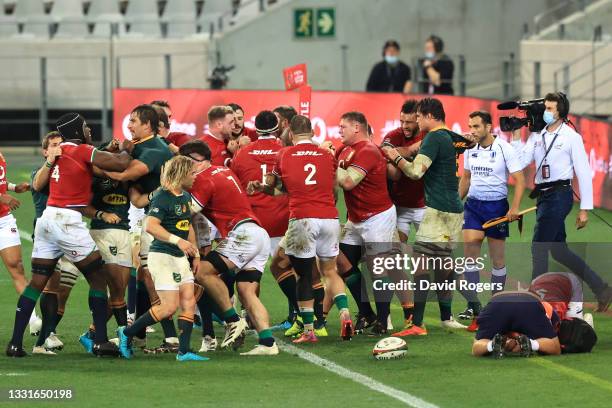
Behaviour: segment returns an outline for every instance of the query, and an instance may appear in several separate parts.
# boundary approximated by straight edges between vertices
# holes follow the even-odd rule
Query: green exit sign
[[[326,8],[300,8],[294,9],[293,17],[294,29],[294,37],[298,39],[308,39],[316,37],[323,38],[331,38],[335,37],[336,31],[336,21],[335,8],[331,7]]]
[[[316,32],[318,37],[335,37],[336,26],[335,13],[335,8],[318,8],[316,11]]]

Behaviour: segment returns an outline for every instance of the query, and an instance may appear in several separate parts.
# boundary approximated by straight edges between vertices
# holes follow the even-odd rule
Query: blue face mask
[[[425,52],[425,58],[428,59],[433,59],[435,56],[435,52]]]
[[[385,55],[384,58],[387,63],[391,65],[392,65],[396,64],[399,60],[398,56],[390,55]]]
[[[553,113],[549,111],[545,111],[543,114],[543,119],[546,124],[549,125],[555,122],[556,120],[554,117]]]

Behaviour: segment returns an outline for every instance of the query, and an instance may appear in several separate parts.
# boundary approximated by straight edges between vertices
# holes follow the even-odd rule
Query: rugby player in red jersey
[[[20,236],[15,219],[11,213],[12,210],[15,210],[20,206],[21,202],[6,192],[11,191],[18,193],[23,193],[29,191],[30,187],[29,183],[21,183],[18,185],[8,182],[7,177],[7,164],[2,154],[0,152],[0,256],[8,271],[11,276],[15,289],[20,295],[26,287],[26,280],[23,268],[21,252]]]
[[[102,270],[103,263],[99,252],[80,213],[91,203],[93,170],[93,166],[110,171],[123,171],[129,165],[130,157],[127,153],[113,154],[95,149],[91,144],[91,134],[83,117],[75,112],[61,116],[57,123],[57,129],[66,140],[61,144],[62,154],[53,165],[50,178],[50,193],[47,206],[37,223],[32,255],[32,279],[21,295],[18,301],[12,338],[6,350],[7,357],[26,357],[23,347],[23,333],[36,302],[50,277],[53,273],[57,262],[62,255],[73,262],[90,284],[89,303],[96,329],[93,350],[96,355],[117,354],[116,346],[108,341],[106,328],[107,310],[106,280]]]
[[[578,318],[583,319],[593,326],[593,316],[589,313],[583,314],[583,297],[582,282],[575,274],[567,272],[549,272],[535,278],[530,284],[529,291],[539,296],[541,300],[550,303],[561,320],[568,318]]]
[[[267,311],[257,295],[261,278],[270,253],[270,237],[261,226],[236,175],[228,167],[211,165],[211,152],[208,146],[201,141],[192,141],[180,147],[180,154],[192,158],[197,164],[197,173],[195,182],[190,192],[193,199],[192,208],[193,212],[202,212],[219,230],[222,240],[217,247],[203,258],[200,269],[195,276],[197,282],[204,286],[206,292],[217,304],[222,312],[221,317],[227,322],[225,337],[220,347],[238,346],[237,339],[243,339],[247,325],[245,319],[238,316],[230,300],[228,289],[219,276],[228,274],[229,270],[236,270],[235,279],[238,295],[259,335],[259,344],[252,350],[242,355],[276,355],[279,351],[269,328]]]
[[[249,128],[245,126],[245,118],[244,109],[239,105],[235,103],[229,103],[228,106],[233,110],[235,117],[235,121],[230,140],[237,140],[239,143],[239,147],[243,146],[258,139],[259,135],[256,129]]]
[[[412,226],[417,230],[423,218],[425,207],[425,196],[423,180],[412,180],[406,176],[390,162],[387,166],[387,173],[390,180],[388,186],[390,197],[396,208],[397,218],[397,228],[401,242],[407,242]],[[402,105],[400,113],[400,127],[391,131],[384,136],[381,147],[387,146],[395,148],[407,159],[413,158],[417,153],[422,140],[426,133],[420,131],[416,120],[416,107],[418,102],[414,99],[409,99]],[[396,291],[402,305],[406,329],[410,325],[414,311],[413,302],[407,291]],[[402,279],[406,279],[406,276],[394,276],[393,280],[397,282]]]
[[[370,141],[368,134],[368,126],[365,116],[359,112],[348,112],[342,115],[340,123],[340,133],[343,145],[347,146],[336,153],[339,165],[338,172],[338,183],[343,190],[348,214],[348,218],[340,244],[340,250],[353,266],[351,274],[347,280],[347,284],[358,304],[359,312],[355,330],[360,332],[371,325],[370,335],[381,335],[387,333],[387,322],[389,317],[392,292],[385,289],[375,290],[377,311],[375,320],[369,300],[362,296],[362,277],[358,266],[362,255],[362,246],[366,246],[366,257],[387,253],[393,248],[393,243],[398,241],[396,230],[397,219],[395,208],[388,194],[386,160],[378,147]],[[376,275],[375,280],[387,279],[384,275]],[[381,288],[387,286],[376,285]]]
[[[163,126],[160,124],[159,134],[163,138],[169,143],[170,149],[176,154],[178,151],[178,147],[194,138],[192,136],[182,132],[171,132],[170,129],[172,121],[172,111],[168,102],[163,100],[156,100],[149,103],[155,108],[161,108],[167,117],[166,121],[162,120],[163,114],[162,116],[158,110],[158,114],[160,117],[160,123],[164,121]],[[172,144],[177,148],[171,147]]]
[[[341,337],[346,340],[351,340],[353,330],[344,283],[338,274],[336,266],[336,258],[339,252],[338,246],[340,230],[334,194],[337,164],[331,152],[316,145],[312,140],[312,124],[306,116],[295,115],[290,124],[290,135],[293,146],[283,148],[278,154],[273,173],[266,177],[265,184],[258,180],[249,182],[249,191],[264,191],[268,194],[278,194],[283,188],[288,193],[290,216],[289,225],[285,238],[285,251],[299,277],[297,288],[298,305],[305,331],[294,343],[317,342],[314,330],[314,298],[312,284],[312,270],[317,257],[319,261],[319,268],[326,280],[328,289],[340,312],[341,328]]]
[[[212,106],[208,112],[208,132],[198,139],[207,144],[211,152],[211,165],[218,166],[228,166],[231,159],[231,155],[227,148],[227,144],[234,128],[235,118],[233,110],[228,106]]]
[[[271,196],[258,191],[248,196],[249,201],[255,214],[270,237],[271,251],[274,256],[270,269],[279,286],[288,300],[289,314],[287,320],[288,324],[284,329],[289,329],[297,311],[296,288],[296,276],[282,248],[279,248],[279,244],[287,229],[289,217],[289,203],[287,195]],[[271,173],[275,164],[277,154],[282,147],[281,143],[274,135],[278,130],[278,118],[270,111],[261,111],[254,120],[259,138],[238,151],[231,163],[231,168],[240,180],[245,192],[250,181],[258,180],[264,182],[266,174]]]

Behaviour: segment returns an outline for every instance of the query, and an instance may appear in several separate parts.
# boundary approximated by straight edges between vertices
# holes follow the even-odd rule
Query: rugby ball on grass
[[[377,342],[372,352],[375,359],[379,360],[383,360],[403,358],[407,352],[407,346],[406,342],[402,339],[397,337],[387,337]]]

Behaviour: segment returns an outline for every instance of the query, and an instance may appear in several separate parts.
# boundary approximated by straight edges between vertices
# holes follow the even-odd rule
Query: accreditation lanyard
[[[545,138],[546,132],[542,132],[542,141],[545,153],[541,163],[536,172],[536,175],[541,167],[542,171],[542,179],[550,179],[550,165],[547,164],[547,157],[555,142],[563,126],[563,122],[555,134],[551,143],[550,146],[547,146]]]

